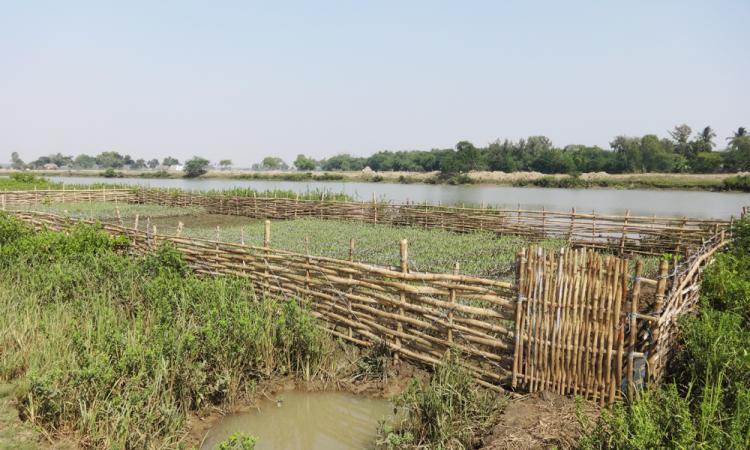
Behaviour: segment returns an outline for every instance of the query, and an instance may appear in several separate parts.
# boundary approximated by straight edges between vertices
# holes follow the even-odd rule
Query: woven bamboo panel
[[[633,295],[641,280],[633,284],[630,276],[628,260],[583,249],[554,252],[531,247],[520,265],[519,298],[516,320],[516,333],[513,384],[524,388],[530,392],[545,390],[566,394],[581,395],[603,404],[612,402],[625,394],[623,387],[633,377],[626,375],[625,370],[634,370],[627,360],[628,356],[635,353],[635,345],[626,350],[626,343],[630,343],[630,330],[638,330],[635,326],[626,331],[627,322],[630,318],[626,313],[639,294]]]

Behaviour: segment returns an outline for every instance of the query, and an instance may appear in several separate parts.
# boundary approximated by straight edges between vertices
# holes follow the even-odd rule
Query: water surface
[[[530,209],[569,210],[574,207],[579,211],[621,214],[628,210],[637,215],[682,216],[712,218],[728,218],[733,215],[738,216],[742,206],[750,205],[750,193],[665,190],[572,189],[497,186],[493,185],[463,185],[459,186],[443,185],[353,182],[331,181],[285,181],[206,179],[154,179],[122,178],[116,179],[81,177],[49,177],[54,180],[69,183],[84,183],[100,182],[129,184],[154,187],[164,187],[203,190],[245,187],[261,190],[276,189],[290,190],[302,193],[311,190],[327,190],[331,192],[344,192],[359,200],[371,200],[373,194],[379,198],[396,202],[412,201],[451,204],[484,204],[490,206],[515,208],[519,205]]]
[[[221,441],[238,432],[248,433],[258,438],[255,450],[353,450],[374,448],[378,421],[392,414],[392,405],[386,400],[374,399],[337,392],[323,392],[313,393],[290,391],[279,394],[274,398],[261,402],[257,411],[231,415],[224,417],[208,432],[200,450],[216,450]]]

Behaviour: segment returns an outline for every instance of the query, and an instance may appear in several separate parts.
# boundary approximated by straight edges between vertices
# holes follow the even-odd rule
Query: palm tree
[[[735,145],[739,140],[748,136],[747,131],[745,127],[740,127],[735,131],[733,136],[727,138],[730,147],[734,147]]]
[[[710,145],[711,148],[715,145],[713,140],[716,136],[716,134],[710,126],[706,126],[699,134],[698,139],[700,141]]]

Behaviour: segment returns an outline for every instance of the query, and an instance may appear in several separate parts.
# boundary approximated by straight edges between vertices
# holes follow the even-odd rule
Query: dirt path
[[[576,401],[571,398],[548,392],[542,392],[522,397],[510,402],[501,416],[499,422],[495,427],[483,450],[522,450],[555,448],[560,449],[575,448],[581,429],[576,416]],[[585,414],[592,422],[598,415],[598,408],[587,402],[582,402],[581,407],[581,413]]]

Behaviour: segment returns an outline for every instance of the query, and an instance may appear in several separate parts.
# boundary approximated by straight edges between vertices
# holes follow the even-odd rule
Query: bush
[[[750,175],[736,175],[738,176],[728,177],[723,180],[723,189],[726,190],[739,191],[746,192],[750,192]]]
[[[403,409],[404,418],[394,424],[383,424],[379,431],[379,444],[389,449],[396,448],[427,448],[456,449],[475,448],[481,443],[481,439],[494,424],[497,415],[501,406],[497,395],[478,386],[470,372],[459,365],[460,355],[450,354],[444,364],[437,367],[434,373],[427,382],[413,381],[404,392],[393,399],[397,407]]]

